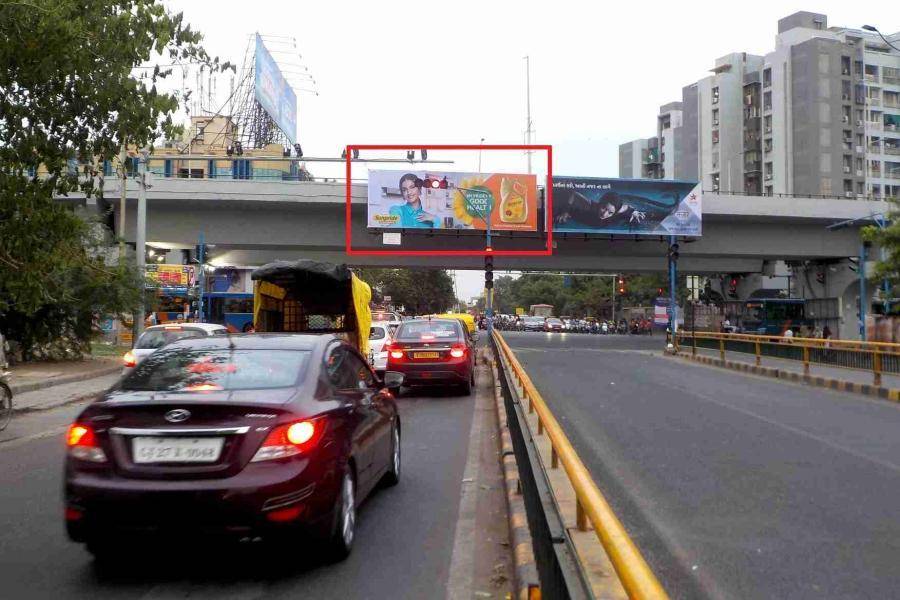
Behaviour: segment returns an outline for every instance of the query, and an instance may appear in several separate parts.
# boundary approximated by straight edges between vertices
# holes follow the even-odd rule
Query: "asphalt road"
[[[661,355],[663,338],[507,333],[503,334],[566,431],[580,455],[672,598],[872,598],[900,598],[900,405],[712,368]]]
[[[298,539],[296,556],[276,561],[252,547],[173,549],[171,555],[143,556],[139,547],[123,548],[123,552],[134,555],[135,564],[112,572],[96,567],[88,552],[65,538],[62,519],[61,486],[63,445],[62,430],[81,409],[76,405],[15,418],[16,439],[0,445],[0,598],[214,598],[218,600],[268,598],[443,598],[445,593],[454,545],[475,396],[459,397],[437,391],[399,399],[403,429],[403,472],[400,486],[378,491],[360,509],[355,550],[345,562],[324,565],[316,556],[316,550]],[[508,553],[502,483],[497,466],[494,473],[483,467],[484,478],[491,474],[497,481],[477,480],[469,484],[491,496],[486,503],[480,495],[477,519],[478,540],[468,563],[475,571],[473,586],[493,592],[482,597],[505,597],[503,567],[494,569],[499,553]],[[489,448],[494,424],[483,427]],[[497,463],[496,452],[489,460]]]

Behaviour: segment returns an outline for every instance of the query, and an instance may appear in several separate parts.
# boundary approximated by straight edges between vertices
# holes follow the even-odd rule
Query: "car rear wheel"
[[[399,427],[394,423],[391,430],[391,454],[390,458],[391,462],[388,471],[385,475],[383,480],[385,485],[389,487],[397,485],[400,479],[401,465],[401,456],[400,433]]]
[[[355,484],[353,474],[349,466],[343,475],[335,507],[335,517],[328,545],[329,557],[334,560],[343,560],[350,554],[355,536],[356,512]]]

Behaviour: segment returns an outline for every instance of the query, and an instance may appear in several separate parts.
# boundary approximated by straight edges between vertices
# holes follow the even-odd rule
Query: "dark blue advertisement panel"
[[[701,236],[702,227],[702,198],[700,184],[694,182],[553,176],[553,232],[591,233],[604,234]]]

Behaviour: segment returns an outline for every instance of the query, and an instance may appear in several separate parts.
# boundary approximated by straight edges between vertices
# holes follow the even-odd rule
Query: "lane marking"
[[[480,468],[480,447],[484,418],[484,411],[491,408],[486,401],[487,394],[482,390],[483,386],[477,383],[469,438],[466,463],[464,470],[457,522],[446,590],[446,600],[471,600],[473,587],[476,531],[477,494]]]
[[[694,395],[700,399],[724,408],[730,409],[773,426],[786,430],[821,443],[833,449],[844,452],[853,456],[887,468],[900,474],[900,465],[874,458],[841,445],[803,429],[782,423],[742,408],[720,402],[715,399],[697,391],[674,385],[672,387],[690,395]]]

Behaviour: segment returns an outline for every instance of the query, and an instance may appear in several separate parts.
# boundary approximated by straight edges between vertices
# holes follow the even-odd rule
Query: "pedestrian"
[[[794,336],[794,333],[791,327],[787,327],[784,332],[783,334],[783,338],[787,343],[791,343]]]

